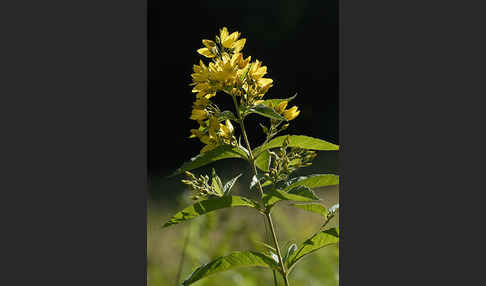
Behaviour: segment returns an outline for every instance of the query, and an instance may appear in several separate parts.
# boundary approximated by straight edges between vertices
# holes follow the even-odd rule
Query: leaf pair
[[[183,282],[182,286],[187,286],[208,276],[221,272],[231,270],[238,267],[265,267],[276,271],[280,271],[277,259],[268,256],[262,253],[253,251],[237,251],[225,256],[219,257],[210,262],[199,267]],[[304,242],[299,249],[296,244],[292,244],[289,248],[285,256],[285,263],[289,272],[290,273],[297,263],[304,257],[326,246],[338,243],[339,241],[339,232],[338,228],[334,228],[319,232]]]
[[[232,188],[237,180],[243,174],[240,174],[229,181],[223,186],[221,180],[213,168],[212,171],[212,186],[216,192],[222,196],[227,196],[231,193]]]
[[[281,147],[285,139],[289,136],[289,147],[294,147],[311,150],[328,151],[335,151],[339,150],[339,145],[334,144],[320,139],[302,135],[285,135],[274,138],[267,143],[256,148],[252,151],[256,159],[261,155],[263,151],[273,148]]]

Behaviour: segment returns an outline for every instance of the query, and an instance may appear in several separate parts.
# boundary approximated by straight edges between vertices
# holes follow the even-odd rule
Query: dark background
[[[274,85],[264,97],[269,98],[284,98],[299,93],[293,103],[301,108],[301,115],[293,121],[287,133],[308,135],[339,144],[338,131],[338,14],[337,1],[217,1],[158,1],[148,0],[148,168],[149,176],[153,181],[172,172],[183,163],[198,153],[203,145],[196,139],[188,139],[189,129],[197,127],[197,123],[189,119],[192,103],[195,97],[190,88],[192,68],[202,57],[195,51],[202,46],[201,39],[213,39],[224,25],[231,31],[240,31],[247,40],[243,54],[262,61],[269,68],[266,77],[274,79]],[[263,137],[260,131],[249,130],[250,141],[254,147]],[[218,104],[225,104],[224,96],[214,98]]]

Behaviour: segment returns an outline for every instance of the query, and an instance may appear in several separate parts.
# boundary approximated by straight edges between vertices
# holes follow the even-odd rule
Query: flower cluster
[[[212,184],[209,183],[210,179],[208,175],[201,175],[197,177],[193,174],[187,171],[185,173],[187,179],[181,181],[185,184],[188,185],[194,194],[191,197],[191,199],[196,200],[203,198],[207,198],[213,196],[220,197],[224,194],[219,193]]]
[[[214,40],[202,39],[203,47],[197,50],[199,54],[210,60],[206,65],[201,59],[199,64],[193,66],[192,81],[192,91],[195,95],[195,100],[190,118],[198,122],[200,128],[191,130],[191,137],[197,137],[206,146],[202,148],[201,153],[211,150],[222,144],[236,144],[233,127],[230,119],[224,116],[217,106],[212,102],[212,98],[220,92],[230,95],[235,99],[235,104],[239,100],[239,110],[246,110],[264,102],[263,97],[273,85],[273,80],[265,77],[267,69],[260,60],[251,61],[251,56],[244,57],[242,51],[246,42],[246,38],[240,38],[241,33],[236,31],[231,34],[224,26]],[[300,113],[295,106],[286,110],[287,102],[283,102],[277,106],[269,106],[288,120],[294,119]],[[219,123],[224,120],[224,124]]]
[[[309,166],[312,164],[311,162],[317,155],[315,151],[292,147],[290,148],[288,147],[289,143],[289,136],[284,141],[282,147],[278,150],[274,152],[269,150],[270,160],[270,165],[269,172],[265,173],[265,177],[271,180],[272,182],[277,183],[288,179],[290,174],[300,168]]]

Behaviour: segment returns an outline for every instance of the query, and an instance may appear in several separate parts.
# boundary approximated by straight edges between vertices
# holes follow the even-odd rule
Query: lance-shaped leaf
[[[241,158],[247,160],[248,158],[247,151],[241,147],[235,147],[228,145],[221,145],[221,146],[192,158],[190,161],[185,163],[170,176],[171,177],[179,174],[185,171],[189,171],[193,169],[198,168],[221,159],[232,158]]]
[[[311,203],[307,204],[293,204],[291,205],[306,211],[315,213],[319,214],[325,218],[326,218],[328,214],[328,209],[327,211],[326,207],[321,204],[315,203]]]
[[[190,285],[195,282],[201,279],[211,275],[217,273],[233,269],[239,267],[264,267],[274,269],[278,269],[278,266],[273,259],[261,253],[252,251],[244,251],[242,252],[234,252],[229,255],[218,258],[206,264],[199,267],[184,281],[182,285],[185,286]]]
[[[240,206],[258,208],[258,203],[255,202],[247,198],[239,196],[222,196],[224,197],[213,198],[201,201],[194,204],[175,214],[163,227],[165,227],[180,223],[189,220],[216,210],[231,207],[235,207]]]
[[[273,207],[277,202],[284,200],[296,201],[301,202],[307,202],[319,200],[319,199],[312,190],[303,186],[299,186],[287,192],[285,192],[280,190],[274,189],[267,190],[263,197],[263,202],[266,207],[269,208]]]
[[[286,137],[289,136],[290,143],[289,143],[288,147],[295,147],[312,150],[329,151],[334,151],[339,150],[339,145],[334,144],[320,139],[302,135],[285,135],[274,138],[267,143],[254,149],[253,152],[257,158],[264,150],[274,148],[281,147]]]
[[[224,194],[225,196],[229,195],[235,183],[238,179],[238,178],[242,176],[243,174],[240,173],[240,174],[235,177],[226,183],[223,188]]]
[[[288,98],[282,99],[269,99],[265,100],[263,104],[270,106],[271,103],[273,106],[277,106],[278,105],[282,102],[285,101],[289,102],[294,99],[296,98],[297,94],[296,94],[293,96]]]
[[[287,263],[289,271],[291,271],[297,262],[305,256],[319,249],[329,245],[335,244],[339,242],[339,228],[332,228],[327,230],[321,231],[314,235],[310,238],[305,241],[301,247],[288,258]]]
[[[220,195],[222,196],[224,193],[223,186],[221,180],[217,175],[214,168],[212,170],[212,186],[215,191]]]
[[[270,165],[271,161],[270,159],[271,159],[270,155],[268,151],[264,151],[255,161],[255,165],[261,170],[268,173]]]
[[[283,121],[287,121],[287,119],[275,111],[274,109],[263,104],[259,104],[255,106],[247,110],[249,111],[246,112],[251,113],[256,113],[265,117],[272,119]]]
[[[323,187],[328,186],[339,185],[339,176],[332,174],[318,174],[314,175],[297,177],[289,181],[289,185],[283,189],[286,191],[292,188],[299,186],[305,186],[311,188]]]

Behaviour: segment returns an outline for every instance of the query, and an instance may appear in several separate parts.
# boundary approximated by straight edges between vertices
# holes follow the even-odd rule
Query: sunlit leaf
[[[300,186],[286,192],[280,190],[272,189],[266,191],[263,197],[263,202],[266,207],[269,208],[273,207],[276,203],[283,200],[287,200],[301,202],[307,202],[319,200],[319,198],[315,195],[313,191],[306,187]]]
[[[248,109],[247,113],[255,113],[263,116],[268,118],[283,121],[287,121],[287,119],[278,113],[273,109],[263,104],[260,104]]]
[[[335,244],[339,242],[339,228],[332,228],[322,231],[321,231],[314,235],[310,238],[306,240],[298,250],[292,255],[288,259],[287,264],[290,272],[297,262],[305,256],[317,250],[326,246]]]
[[[264,151],[255,161],[255,165],[261,170],[265,172],[268,172],[269,170],[271,159],[270,155],[268,151]]]
[[[240,174],[233,178],[225,184],[223,189],[224,193],[224,195],[229,195],[235,183],[238,179],[238,178],[242,176],[244,174]]]
[[[223,187],[221,180],[217,175],[213,167],[212,172],[212,186],[214,189],[218,194],[222,195],[224,194]]]
[[[170,176],[174,176],[179,174],[185,171],[189,171],[193,169],[201,167],[218,160],[230,158],[241,158],[247,160],[248,158],[247,151],[240,147],[235,147],[228,145],[222,145],[212,150],[193,157],[190,161],[185,163]]]
[[[296,94],[293,96],[288,98],[280,99],[269,99],[265,100],[263,104],[270,106],[271,103],[273,106],[277,106],[278,105],[282,102],[285,101],[289,102],[294,99],[296,98],[297,94]]]
[[[242,252],[234,252],[226,256],[220,257],[206,264],[199,267],[191,274],[189,278],[184,281],[182,285],[185,286],[190,285],[195,282],[199,280],[209,276],[213,274],[233,269],[239,267],[264,267],[274,269],[278,269],[278,266],[273,259],[261,253],[252,251],[244,251]]]
[[[163,227],[165,227],[180,223],[189,220],[216,210],[231,207],[243,206],[248,207],[258,208],[258,203],[255,202],[247,198],[239,196],[222,196],[224,197],[213,198],[201,201],[194,204],[175,214]]]
[[[332,174],[315,174],[317,175],[303,176],[294,178],[288,183],[290,183],[284,190],[284,191],[288,190],[297,186],[305,186],[311,188],[315,188],[328,186],[339,185],[339,176]]]
[[[321,204],[315,203],[311,203],[307,204],[293,204],[291,205],[306,211],[316,213],[321,215],[325,218],[326,218],[328,214],[328,209],[327,211],[326,207]]]
[[[334,144],[320,139],[302,135],[283,135],[285,136],[280,136],[275,138],[271,140],[267,143],[254,149],[253,152],[257,158],[265,150],[273,148],[281,147],[283,142],[287,136],[289,136],[290,143],[289,143],[288,147],[295,147],[312,150],[329,151],[334,151],[339,150],[339,145]]]

